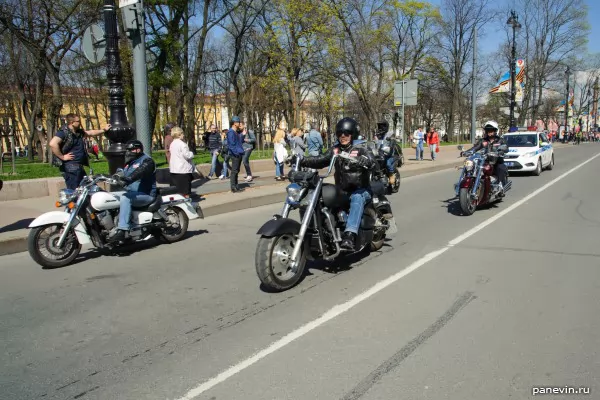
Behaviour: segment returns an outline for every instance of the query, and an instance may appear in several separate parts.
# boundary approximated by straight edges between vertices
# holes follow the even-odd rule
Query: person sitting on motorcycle
[[[126,143],[125,164],[125,168],[117,173],[114,177],[123,185],[127,185],[126,192],[120,198],[120,209],[118,226],[112,230],[108,237],[108,241],[119,241],[126,238],[130,229],[130,221],[133,206],[140,207],[151,204],[155,199],[157,194],[156,185],[156,166],[154,160],[143,152],[143,144],[138,140],[131,140]]]
[[[338,154],[342,152],[348,153],[356,162],[340,158],[336,159],[334,176],[336,186],[350,194],[350,209],[345,231],[342,236],[341,248],[350,250],[354,249],[357,235],[365,206],[372,198],[370,186],[370,175],[369,170],[377,165],[375,159],[364,143],[356,144],[359,136],[358,124],[354,119],[346,117],[342,119],[337,123],[335,132],[338,140],[325,154],[304,158],[300,161],[300,166],[318,169],[323,168],[329,165],[334,154]]]
[[[507,143],[503,138],[498,137],[498,125],[496,121],[491,120],[484,123],[484,134],[482,138],[474,147],[467,151],[460,154],[462,155],[467,152],[473,153],[489,146],[492,148],[496,148]],[[494,169],[494,172],[500,184],[501,192],[501,196],[503,196],[503,185],[506,184],[508,175],[508,170],[504,162],[503,157],[499,157]]]
[[[392,136],[393,132],[389,130],[389,124],[385,119],[377,123],[377,137],[378,151],[385,147],[389,147],[389,151],[384,153],[385,164],[387,169],[387,173],[390,185],[393,186],[395,183],[396,178],[395,169],[395,163],[396,159],[394,155],[393,147],[393,143],[387,139]]]

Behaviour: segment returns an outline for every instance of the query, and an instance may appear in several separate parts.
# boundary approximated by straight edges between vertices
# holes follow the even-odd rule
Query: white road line
[[[293,331],[252,356],[228,369],[191,390],[178,400],[191,400],[229,378],[249,367],[257,362],[340,315],[396,282],[439,256],[448,250],[476,233],[523,204],[577,170],[600,156],[598,154],[559,176],[512,205],[451,241],[445,246],[426,255],[401,271],[377,283],[369,289],[346,302],[335,306],[318,318]]]

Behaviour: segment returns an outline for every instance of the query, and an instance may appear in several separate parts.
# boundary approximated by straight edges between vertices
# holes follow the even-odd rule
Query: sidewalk
[[[274,166],[272,171],[255,172],[254,181],[250,183],[244,183],[245,172],[241,172],[239,178],[240,186],[245,188],[244,192],[233,194],[229,191],[230,187],[229,180],[198,180],[193,183],[194,192],[204,197],[200,203],[205,217],[276,203],[283,203],[285,199],[285,187],[288,182],[278,182],[274,180]],[[0,256],[17,252],[26,251],[26,239],[29,231],[28,226],[33,220],[44,212],[58,210],[54,206],[56,199],[55,195],[21,200],[13,200],[0,202]],[[413,149],[404,149],[405,164],[400,168],[401,178],[429,173],[462,165],[464,159],[459,157],[459,152],[455,146],[442,146],[437,156],[437,161],[426,159],[422,161],[416,161]],[[555,145],[555,147],[564,147],[570,145]],[[333,175],[327,180],[333,182]],[[426,149],[425,158],[430,154]],[[289,170],[286,165],[286,175]]]

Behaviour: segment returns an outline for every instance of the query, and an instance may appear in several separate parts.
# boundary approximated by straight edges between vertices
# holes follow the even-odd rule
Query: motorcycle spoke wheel
[[[80,252],[81,247],[72,229],[67,236],[62,248],[58,248],[57,244],[63,231],[62,225],[49,225],[35,228],[30,232],[28,240],[28,249],[33,260],[42,266],[48,268],[53,268],[65,266],[74,260]]]
[[[184,211],[178,208],[169,208],[164,212],[167,216],[167,220],[165,222],[165,226],[161,230],[161,235],[164,240],[169,243],[175,242],[181,239],[187,232],[189,222],[189,218],[187,216]]]

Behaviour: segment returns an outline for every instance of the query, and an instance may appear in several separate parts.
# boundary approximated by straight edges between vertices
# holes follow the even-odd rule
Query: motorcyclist
[[[461,156],[467,153],[473,153],[482,149],[487,148],[491,150],[500,146],[506,144],[505,140],[498,136],[498,125],[496,121],[491,120],[484,123],[484,135],[473,148],[464,152],[461,152]],[[494,172],[500,184],[501,192],[500,196],[503,196],[503,185],[507,184],[508,170],[504,162],[504,157],[499,157],[494,169]]]
[[[383,150],[384,157],[389,183],[392,187],[395,183],[396,178],[395,169],[395,163],[396,159],[394,155],[393,143],[388,139],[392,136],[393,132],[389,130],[389,124],[385,119],[377,123],[377,131],[376,135],[378,140],[377,141],[378,149],[379,151]],[[387,151],[384,149],[388,149]]]
[[[357,162],[352,162],[342,158],[336,159],[334,179],[337,186],[344,191],[350,194],[350,209],[345,231],[342,236],[341,248],[350,250],[354,249],[357,235],[365,206],[372,198],[370,186],[370,169],[376,166],[376,162],[371,151],[369,151],[364,142],[356,143],[359,136],[358,124],[354,119],[346,117],[337,122],[335,133],[338,140],[326,153],[318,156],[308,157],[301,160],[300,165],[304,167],[319,169],[329,165],[334,154],[346,153]]]
[[[125,164],[125,168],[117,172],[113,177],[120,183],[125,186],[127,191],[120,197],[120,209],[118,226],[112,230],[108,237],[108,241],[119,241],[126,238],[130,229],[130,223],[132,207],[141,207],[151,204],[155,199],[157,194],[156,185],[156,166],[154,160],[143,152],[143,144],[138,140],[131,140],[126,143]]]

